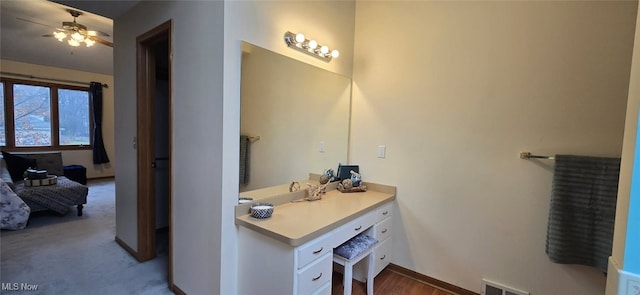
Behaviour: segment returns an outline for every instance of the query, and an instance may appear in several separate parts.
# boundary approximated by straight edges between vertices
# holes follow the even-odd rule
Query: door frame
[[[169,136],[171,140],[173,131],[172,112],[173,99],[172,92],[172,19],[141,35],[136,38],[137,50],[136,80],[137,86],[137,211],[137,260],[141,262],[153,259],[156,255],[156,205],[155,170],[152,166],[155,160],[155,148],[154,133],[149,130],[155,130],[155,88],[156,72],[155,57],[152,47],[159,42],[167,40],[168,44],[168,52],[169,80],[168,84],[169,118]],[[172,242],[172,147],[172,141],[169,139],[169,160],[168,164],[169,176],[169,248],[168,278],[169,286],[173,287],[172,265],[173,251]]]

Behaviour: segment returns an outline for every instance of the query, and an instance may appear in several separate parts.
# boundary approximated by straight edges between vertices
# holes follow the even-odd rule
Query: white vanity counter
[[[374,249],[375,263],[374,267],[376,275],[388,264],[391,244],[391,232],[390,224],[396,187],[367,183],[368,192],[342,193],[333,188],[326,193],[321,200],[315,201],[289,202],[304,197],[304,192],[290,193],[260,200],[276,205],[272,217],[265,219],[255,219],[248,214],[249,204],[236,206],[236,223],[239,227],[239,294],[331,294],[331,286],[333,249],[352,237],[366,231],[380,242]],[[358,277],[355,269],[354,277]]]
[[[251,217],[249,213],[236,217],[236,224],[249,228],[287,244],[295,247],[314,239],[372,210],[385,203],[395,199],[395,187],[390,186],[367,183],[368,190],[364,192],[350,193],[342,193],[334,189],[328,191],[319,201],[290,202],[277,205],[271,217],[266,219],[258,219]],[[268,197],[259,201],[269,202]]]

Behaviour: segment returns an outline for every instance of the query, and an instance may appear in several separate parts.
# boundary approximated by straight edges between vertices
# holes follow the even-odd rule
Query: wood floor
[[[386,268],[379,275],[375,277],[374,284],[374,294],[379,295],[455,295],[455,293],[451,293],[402,275]],[[332,280],[332,295],[339,295],[343,294],[342,274],[334,272]],[[352,295],[366,295],[366,284],[353,280]]]

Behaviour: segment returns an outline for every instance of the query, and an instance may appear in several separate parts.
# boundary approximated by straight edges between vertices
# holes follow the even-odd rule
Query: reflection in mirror
[[[240,180],[240,188],[241,196],[258,198],[265,194],[271,195],[288,192],[289,182],[300,181],[301,188],[305,188],[309,173],[322,173],[326,168],[336,169],[339,163],[347,163],[351,83],[350,79],[332,72],[295,60],[248,43],[243,42],[241,92],[240,134],[255,139],[247,141],[246,160],[244,164],[245,178]],[[243,158],[241,150],[241,166]]]

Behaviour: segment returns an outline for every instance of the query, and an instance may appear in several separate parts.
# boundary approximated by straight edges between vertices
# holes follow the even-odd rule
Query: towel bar
[[[534,158],[541,159],[548,159],[553,160],[556,158],[553,156],[549,156],[533,155],[529,152],[520,152],[520,158],[523,159],[530,159]]]

